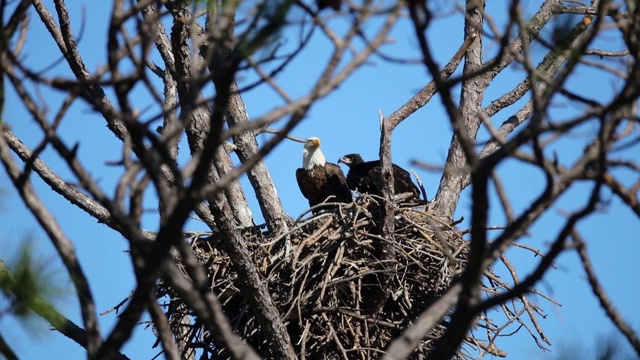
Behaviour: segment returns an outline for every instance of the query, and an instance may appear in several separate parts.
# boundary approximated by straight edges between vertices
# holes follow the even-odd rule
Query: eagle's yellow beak
[[[321,143],[320,139],[316,137],[311,137],[307,139],[307,141],[308,145],[312,147],[319,147]]]

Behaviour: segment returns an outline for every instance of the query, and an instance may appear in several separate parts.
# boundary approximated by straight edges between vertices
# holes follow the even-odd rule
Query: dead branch
[[[590,258],[586,250],[586,245],[578,231],[574,228],[571,234],[572,238],[586,274],[593,293],[599,301],[601,306],[604,310],[609,318],[618,329],[625,336],[636,352],[640,357],[640,340],[631,327],[624,319],[620,313],[616,310],[613,304],[608,297],[605,291],[598,280],[591,263]]]

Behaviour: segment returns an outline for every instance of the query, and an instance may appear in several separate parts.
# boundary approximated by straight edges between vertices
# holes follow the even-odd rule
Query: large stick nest
[[[381,217],[374,200],[364,195],[357,203],[337,205],[319,212],[310,217],[293,221],[286,232],[274,235],[259,231],[246,231],[246,240],[259,270],[268,284],[271,295],[288,328],[291,339],[302,359],[366,359],[379,357],[388,345],[410,322],[438,298],[451,282],[464,268],[466,263],[467,243],[455,226],[429,213],[424,207],[397,201],[393,236],[386,238],[379,235]],[[234,330],[262,354],[268,354],[268,347],[255,317],[236,284],[238,280],[233,265],[216,234],[192,236],[192,247],[208,271],[212,289],[219,298]],[[167,306],[174,333],[183,346],[201,348],[213,358],[228,358],[228,353],[196,322],[190,320],[186,307],[170,288],[160,283],[158,297],[168,296]],[[469,335],[464,346],[458,351],[457,358],[476,357],[478,351],[501,355],[501,350]],[[446,322],[429,333],[415,352],[415,357],[428,354],[433,342],[446,330]],[[487,326],[487,332],[491,333],[493,327]]]

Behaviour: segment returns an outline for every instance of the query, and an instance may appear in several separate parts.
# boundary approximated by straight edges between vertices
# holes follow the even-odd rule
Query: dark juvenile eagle
[[[350,168],[346,178],[349,188],[362,194],[366,193],[381,196],[383,183],[382,176],[382,167],[379,160],[365,162],[360,154],[349,154],[340,158],[338,162],[344,163]],[[412,193],[414,199],[419,199],[420,192],[417,186],[412,182],[410,174],[405,170],[396,164],[392,164],[393,168],[394,186],[394,194],[408,193]]]
[[[320,149],[320,139],[316,137],[311,137],[306,140],[303,151],[303,159],[302,168],[296,169],[296,176],[299,187],[304,197],[308,199],[310,208],[325,201],[331,196],[330,202],[339,202],[348,203],[352,202],[352,195],[347,183],[346,179],[340,167],[336,164],[326,162],[325,156]]]
[[[334,11],[339,11],[341,6],[341,0],[316,0],[318,10],[323,10],[324,8],[331,7]]]

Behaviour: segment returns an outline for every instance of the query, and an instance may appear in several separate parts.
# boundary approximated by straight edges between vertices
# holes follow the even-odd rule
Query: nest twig
[[[269,287],[272,297],[288,327],[289,335],[301,359],[366,359],[378,357],[386,347],[413,319],[434,302],[466,265],[467,242],[453,225],[442,221],[428,212],[425,207],[400,201],[396,203],[394,232],[392,238],[384,238],[378,234],[379,215],[373,199],[364,196],[351,205],[340,205],[292,223],[288,232],[274,235],[259,231],[247,232],[246,237],[255,261]],[[212,289],[219,298],[235,331],[260,352],[266,353],[267,345],[259,330],[259,325],[235,283],[237,279],[232,263],[214,234],[191,236],[192,247],[203,265],[207,268]],[[196,321],[184,322],[185,312],[181,301],[168,286],[160,283],[157,297],[170,299],[165,304],[173,324],[184,329],[174,329],[174,334],[181,334],[192,348],[202,348],[212,358],[227,358],[225,351]],[[487,316],[480,316],[477,326],[486,330],[486,336],[479,338],[469,335],[456,357],[461,359],[474,358],[484,353],[500,356],[507,355],[495,346],[494,340],[504,327],[495,325]],[[504,306],[508,324],[515,321],[521,322],[520,316],[527,314],[544,340],[534,313],[540,310],[521,297],[519,310]],[[415,352],[415,356],[427,355],[433,342],[446,330],[446,318],[440,327],[433,329]],[[482,290],[492,294],[499,288],[508,288],[507,284],[489,270],[487,276],[490,285]],[[393,258],[381,257],[382,243],[393,248]]]

